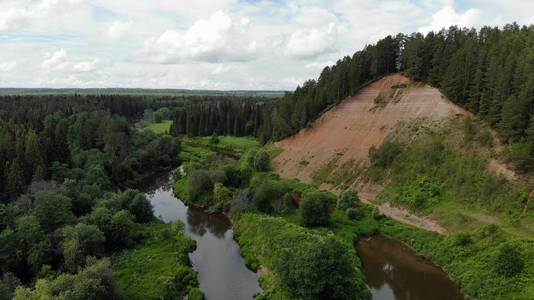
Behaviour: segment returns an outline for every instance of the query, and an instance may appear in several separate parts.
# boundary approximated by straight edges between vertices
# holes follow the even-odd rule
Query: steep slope
[[[359,173],[368,161],[370,148],[380,146],[388,135],[399,122],[412,120],[416,118],[428,118],[432,120],[442,120],[453,114],[471,115],[471,113],[449,101],[436,89],[424,84],[414,82],[398,73],[385,77],[360,90],[357,94],[344,100],[337,106],[326,112],[308,128],[303,129],[297,134],[280,141],[276,145],[284,151],[274,160],[274,168],[283,178],[297,178],[305,182],[314,182],[320,184],[322,188],[333,190],[340,184],[357,186],[362,200],[368,202],[372,200],[378,195],[380,187],[373,185],[359,185]],[[410,213],[405,209],[384,203],[378,207],[382,213],[407,224],[444,234],[448,231],[445,228],[430,218],[418,216]],[[338,183],[326,178],[339,177]]]
[[[276,145],[284,150],[275,160],[275,169],[282,177],[289,178],[296,177],[305,182],[311,182],[320,170],[330,161],[335,159],[338,166],[349,161],[360,162],[367,160],[369,151],[372,146],[378,147],[395,126],[399,122],[421,117],[426,117],[434,119],[441,119],[453,114],[471,114],[449,101],[436,89],[420,83],[415,83],[400,74],[394,74],[385,77],[360,90],[357,94],[344,100],[337,106],[325,113],[308,128],[303,129],[297,134],[280,141]]]

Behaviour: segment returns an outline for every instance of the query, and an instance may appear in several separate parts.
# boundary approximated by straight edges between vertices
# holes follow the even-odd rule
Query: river
[[[185,226],[185,233],[197,242],[197,249],[189,255],[193,268],[198,274],[199,285],[207,300],[224,300],[228,299],[239,300],[251,300],[256,293],[261,292],[258,280],[258,275],[247,268],[244,260],[240,254],[238,245],[233,238],[232,224],[223,214],[209,214],[198,208],[187,206],[173,195],[172,187],[173,181],[171,176],[163,176],[152,183],[152,186],[143,188],[154,209],[154,214],[166,222],[181,220]]]
[[[261,291],[258,281],[258,275],[247,268],[239,250],[239,246],[233,238],[232,224],[227,217],[221,214],[208,214],[199,208],[187,206],[173,195],[172,187],[173,183],[172,176],[162,176],[151,182],[150,186],[143,188],[154,209],[154,214],[166,222],[181,220],[185,226],[185,233],[197,242],[197,249],[189,255],[193,268],[198,274],[199,285],[208,300],[248,300]],[[357,251],[362,261],[363,271],[372,294],[373,300],[463,300],[464,298],[458,285],[449,278],[447,274],[428,260],[418,257],[413,251],[398,241],[379,235],[358,241]]]
[[[357,250],[362,262],[364,275],[371,290],[373,300],[463,300],[464,298],[460,288],[444,271],[429,261],[416,255],[412,250],[400,242],[382,235],[377,235],[370,238],[360,240],[357,245]]]

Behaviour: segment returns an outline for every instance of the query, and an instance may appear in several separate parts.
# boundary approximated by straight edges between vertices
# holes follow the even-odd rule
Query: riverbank
[[[271,241],[278,235],[298,241],[299,232],[305,231],[309,236],[324,237],[332,235],[348,247],[344,248],[349,255],[353,257],[351,265],[356,272],[353,283],[364,282],[360,261],[353,246],[358,239],[371,236],[381,231],[389,219],[384,218],[370,206],[362,203],[357,204],[355,208],[357,216],[349,218],[344,210],[334,209],[329,215],[328,225],[309,228],[301,227],[302,221],[299,205],[307,195],[318,193],[334,200],[336,196],[328,192],[320,191],[317,187],[294,180],[280,179],[274,172],[253,170],[259,151],[266,151],[270,159],[276,152],[271,149],[249,148],[238,161],[215,152],[213,147],[203,147],[200,151],[192,149],[191,153],[184,153],[185,165],[188,174],[194,173],[195,178],[185,177],[177,177],[174,186],[174,193],[186,202],[205,207],[212,211],[228,212],[235,224],[236,237],[241,247],[241,253],[251,268],[260,271],[261,284],[264,291],[261,297],[289,299],[292,291],[284,287],[280,267],[275,267],[282,247],[268,248],[279,244]],[[371,296],[364,285],[359,288],[362,299],[367,299]],[[275,223],[266,219],[267,215],[276,218]],[[223,182],[217,184],[218,179]]]

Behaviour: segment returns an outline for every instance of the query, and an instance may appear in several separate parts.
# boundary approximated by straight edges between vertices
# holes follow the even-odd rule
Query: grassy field
[[[179,222],[168,224],[156,221],[147,225],[146,230],[149,238],[134,249],[126,250],[116,254],[112,258],[113,273],[119,288],[124,292],[124,296],[128,299],[181,299],[198,285],[195,272],[189,265],[188,253],[194,250],[196,246],[195,242],[183,234],[183,225]]]
[[[148,128],[150,128],[154,133],[159,134],[169,134],[170,128],[172,124],[172,121],[170,120],[165,120],[159,123],[151,123]]]

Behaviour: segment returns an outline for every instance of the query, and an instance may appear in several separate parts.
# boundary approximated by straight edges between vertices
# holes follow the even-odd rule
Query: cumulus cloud
[[[213,14],[210,18],[197,21],[185,32],[180,32],[173,30],[167,30],[157,38],[153,38],[146,41],[140,53],[151,61],[159,63],[178,63],[188,61],[217,62],[238,61],[247,61],[252,59],[257,49],[257,42],[249,36],[248,31],[249,19],[243,18],[237,20],[220,11]]]
[[[108,37],[114,40],[119,40],[126,36],[131,29],[133,24],[129,21],[130,22],[126,22],[114,21],[108,29],[106,33]]]
[[[73,15],[73,9],[81,3],[80,0],[41,0],[37,1],[21,0],[5,0],[0,3],[0,31],[12,31],[37,27],[39,22],[49,24],[50,18],[57,20],[58,17],[64,15]]]
[[[52,52],[47,52],[44,57],[44,59],[41,64],[41,68],[45,71],[52,71],[61,70],[65,68],[68,64],[67,59],[67,53],[64,49],[60,49]]]
[[[9,9],[0,11],[0,31],[8,31],[20,29],[24,27],[30,19],[31,15],[28,11],[21,9],[14,9],[13,8]]]
[[[331,23],[325,28],[297,29],[290,37],[286,47],[287,54],[298,59],[304,59],[313,58],[333,51],[336,49],[337,33],[335,23]]]
[[[94,59],[95,60],[87,61],[82,61],[74,64],[73,67],[73,71],[76,72],[82,73],[86,72],[90,72],[96,70],[96,67],[98,60]]]
[[[444,28],[447,28],[452,25],[456,25],[460,27],[472,27],[478,25],[480,18],[480,10],[473,8],[467,10],[463,13],[457,13],[452,6],[446,6],[432,16],[432,21],[430,25],[419,28],[419,32],[423,33],[427,33],[431,31],[438,31]]]
[[[15,69],[17,65],[17,62],[13,61],[9,62],[0,62],[0,72],[5,73],[11,71]]]

